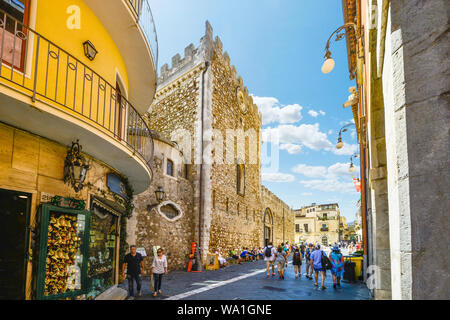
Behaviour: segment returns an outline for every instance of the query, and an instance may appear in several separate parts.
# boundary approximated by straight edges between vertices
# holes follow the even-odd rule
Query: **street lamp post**
[[[358,157],[359,155],[360,154],[356,153],[352,155],[350,159],[351,161],[349,169],[349,173],[350,171],[351,173],[355,171],[355,168],[353,163],[353,159]]]
[[[336,38],[335,41],[340,41],[344,37],[345,33],[342,32],[343,30],[351,27],[355,30],[355,34],[358,35],[357,28],[355,24],[350,22],[340,27],[333,32],[329,38],[326,45],[326,50],[325,57],[324,55],[325,60],[322,67],[322,72],[325,74],[329,73],[333,70],[335,65],[335,61],[331,58],[331,51],[329,50],[330,46],[330,41],[334,34],[336,34]],[[353,77],[354,75],[354,70],[352,73]]]
[[[342,133],[348,131],[347,127],[352,126],[350,125],[355,125],[355,127],[357,126],[353,123],[349,123],[342,127],[339,132],[338,143],[337,141],[336,148],[338,149],[342,149],[344,145],[344,143],[342,141]]]

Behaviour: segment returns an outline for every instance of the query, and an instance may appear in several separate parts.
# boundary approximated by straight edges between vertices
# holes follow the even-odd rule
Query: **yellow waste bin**
[[[350,261],[355,263],[355,280],[359,280],[362,274],[363,266],[363,257],[345,256],[344,257],[344,261]]]

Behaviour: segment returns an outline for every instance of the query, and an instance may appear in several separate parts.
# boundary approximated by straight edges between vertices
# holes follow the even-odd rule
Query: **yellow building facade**
[[[2,249],[1,260],[4,267],[0,272],[0,299],[35,299],[98,298],[115,287],[119,281],[118,269],[120,252],[121,231],[125,217],[131,213],[132,196],[147,190],[152,180],[153,141],[146,123],[142,117],[152,102],[156,87],[157,43],[150,7],[145,0],[112,0],[107,2],[96,0],[53,1],[49,0],[17,0],[0,2],[0,197],[2,204],[0,215]]]
[[[342,240],[343,230],[344,230],[345,218],[340,215],[339,205],[336,203],[319,205],[314,203],[311,206],[307,206],[300,209],[294,210],[295,216],[295,239],[296,243],[305,243],[320,244],[325,246],[329,246]]]

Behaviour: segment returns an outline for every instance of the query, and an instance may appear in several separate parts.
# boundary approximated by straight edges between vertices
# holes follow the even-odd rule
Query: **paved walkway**
[[[322,290],[314,286],[314,280],[308,280],[304,275],[296,280],[291,262],[286,269],[285,280],[278,280],[278,276],[266,278],[264,260],[256,262],[247,262],[240,265],[232,265],[216,271],[204,271],[200,273],[189,273],[182,271],[173,271],[163,278],[162,289],[163,295],[154,298],[151,291],[149,278],[144,277],[142,293],[142,297],[137,297],[136,300],[159,300],[163,299],[192,300],[232,300],[236,299],[251,300],[365,300],[370,299],[369,291],[363,283],[341,283],[342,288],[333,290],[332,277],[328,270],[325,285],[327,290]],[[124,289],[128,288],[126,281],[120,285]],[[303,264],[301,273],[305,273],[305,268]]]

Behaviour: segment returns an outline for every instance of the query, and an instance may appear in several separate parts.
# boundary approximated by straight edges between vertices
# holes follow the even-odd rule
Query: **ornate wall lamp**
[[[90,167],[86,160],[81,153],[82,147],[79,143],[79,139],[75,142],[72,142],[72,145],[70,149],[67,154],[64,165],[64,182],[70,184],[74,189],[77,192],[81,191],[84,186],[83,184],[86,178],[87,172]]]
[[[351,126],[352,125],[357,126],[353,123],[349,123],[342,127],[339,132],[338,143],[337,141],[336,148],[338,149],[342,149],[344,145],[344,143],[342,141],[342,133],[348,131],[347,127]]]
[[[352,155],[350,159],[351,161],[349,169],[350,174],[351,173],[355,171],[355,166],[354,168],[353,160],[354,158],[358,158],[359,154],[358,153],[354,153],[356,154]]]
[[[331,53],[329,49],[330,47],[330,41],[335,33],[336,37],[335,41],[341,41],[345,34],[346,33],[341,31],[346,31],[347,28],[353,28],[358,39],[359,39],[357,30],[357,26],[353,23],[346,23],[346,24],[340,27],[333,32],[329,38],[326,45],[326,50],[325,57],[324,55],[325,60],[322,67],[322,72],[325,74],[329,73],[333,70],[335,65],[335,61],[331,58]],[[355,71],[352,72],[353,76],[354,76]]]
[[[164,200],[165,196],[165,192],[161,186],[159,186],[155,192],[156,199],[158,203],[154,204],[150,204],[147,206],[147,210],[150,211],[154,208],[156,207]]]

